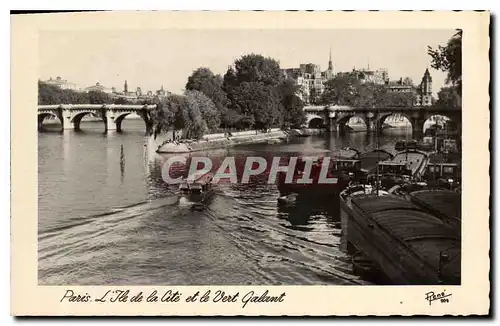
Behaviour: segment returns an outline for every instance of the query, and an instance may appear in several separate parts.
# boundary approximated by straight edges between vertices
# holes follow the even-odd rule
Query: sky
[[[182,93],[189,75],[198,67],[208,67],[215,73],[223,75],[231,64],[244,54],[255,53],[279,60],[281,68],[296,68],[302,63],[318,63],[323,70],[327,70],[330,48],[335,72],[348,71],[354,68],[387,68],[391,80],[397,80],[401,77],[410,77],[416,85],[420,82],[426,68],[431,72],[434,97],[445,82],[446,73],[431,69],[430,57],[427,53],[427,46],[445,45],[455,30],[428,30],[376,29],[354,30],[343,29],[299,30],[243,30],[239,29],[203,30],[171,29],[166,30],[117,30],[71,31],[42,31],[39,38],[39,77],[43,80],[59,76],[83,87],[94,85],[98,82],[107,87],[116,87],[120,92],[126,79],[130,92],[140,86],[143,91],[155,91],[163,85],[165,90],[175,93]]]

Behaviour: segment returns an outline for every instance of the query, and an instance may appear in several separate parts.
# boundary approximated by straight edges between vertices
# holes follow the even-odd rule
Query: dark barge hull
[[[282,181],[278,182],[278,189],[281,195],[285,195],[295,193],[305,196],[314,197],[338,197],[341,191],[345,189],[349,185],[349,180],[339,179],[337,184],[322,184],[317,182],[310,184],[289,183],[289,184]]]
[[[417,285],[460,284],[461,266],[461,239],[460,234],[437,218],[422,211],[410,201],[392,196],[361,195],[350,199],[340,198],[341,218],[347,220],[347,234],[348,240],[354,247],[370,257],[391,280],[392,284],[403,285]]]

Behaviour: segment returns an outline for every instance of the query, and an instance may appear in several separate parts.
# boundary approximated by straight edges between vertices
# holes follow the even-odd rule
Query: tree
[[[304,104],[297,94],[300,90],[300,86],[296,85],[293,80],[287,79],[279,87],[281,98],[282,108],[282,112],[281,116],[283,117],[282,125],[286,128],[287,127],[300,127],[306,120],[305,113],[303,110]]]
[[[42,105],[59,104],[84,104],[89,103],[89,94],[77,92],[73,90],[66,89],[62,89],[54,85],[50,85],[40,81],[38,83],[38,103]]]
[[[322,95],[320,103],[327,105],[329,104],[354,106],[357,98],[359,94],[361,88],[361,84],[359,80],[356,75],[348,73],[350,74],[340,74],[325,83],[325,89]]]
[[[451,84],[457,87],[458,94],[461,95],[462,81],[462,30],[457,30],[455,34],[451,37],[446,46],[439,45],[437,49],[434,49],[428,45],[428,53],[431,57],[431,67],[435,69],[440,70],[447,73],[446,83]]]
[[[221,113],[221,123],[224,127],[225,128],[236,128],[240,126],[241,126],[241,122],[243,118],[243,117],[240,113],[233,109],[227,108],[225,108]]]
[[[416,101],[416,94],[413,92],[387,92],[386,94],[377,104],[378,107],[411,107],[415,105]]]
[[[111,103],[110,97],[105,93],[101,91],[89,91],[88,94],[89,103],[92,104],[102,104]]]
[[[186,94],[186,105],[182,107],[182,113],[184,126],[183,133],[183,137],[190,139],[200,139],[208,130],[207,124],[203,118],[201,106],[209,104],[203,102],[208,98],[201,93],[196,91],[187,91]],[[202,100],[199,94],[203,95],[204,97]]]
[[[175,112],[173,112],[171,102],[166,98],[161,99],[157,98],[155,100],[156,107],[150,111],[149,115],[152,122],[152,131],[155,139],[159,134],[168,132],[174,124]]]
[[[187,106],[187,100],[186,96],[182,95],[174,94],[169,94],[167,98],[170,106],[170,110],[173,115],[172,122],[174,131],[179,130],[184,128],[184,123],[183,112]]]
[[[281,124],[284,117],[283,112],[283,103],[284,97],[281,93],[280,87],[283,85],[283,76],[280,69],[278,61],[256,54],[249,54],[241,57],[234,62],[234,68],[230,66],[223,78],[222,89],[226,94],[228,99],[227,110],[222,111],[222,119],[224,126],[244,128],[261,128],[265,129],[271,126]]]
[[[214,75],[210,69],[201,67],[195,70],[192,74],[188,79],[186,86],[186,90],[193,90],[200,91],[213,101],[215,106],[220,113],[227,106],[228,102],[226,93],[222,90],[223,78],[219,75]]]
[[[165,133],[171,130],[173,133],[173,138],[176,139],[176,131],[185,128],[186,120],[185,121],[187,106],[187,97],[183,95],[170,94],[166,97],[156,97],[153,99],[151,104],[155,104],[157,106],[150,111],[150,116],[153,126],[152,130],[155,138],[161,133]],[[184,132],[183,134],[184,138],[186,135]]]
[[[409,77],[405,77],[402,81],[403,85],[411,86],[415,85],[413,83],[413,80]]]
[[[447,110],[456,109],[461,109],[461,97],[458,91],[459,89],[453,86],[448,87],[443,87],[438,93],[438,98],[435,104],[436,108]]]
[[[220,116],[220,111],[217,110],[212,100],[202,92],[194,90],[195,91],[186,91],[186,95],[187,105],[191,110],[192,112],[199,111],[201,115],[201,118],[205,121],[206,125],[209,130],[214,130],[219,128],[221,123]],[[197,109],[192,109],[195,107]]]
[[[133,103],[125,98],[121,97],[116,97],[118,98],[114,98],[113,101],[114,104],[128,104]]]
[[[283,76],[278,61],[271,58],[265,58],[264,56],[256,54],[251,54],[247,55],[243,55],[240,59],[236,60],[234,64],[235,68],[235,75],[238,85],[244,82],[252,83],[257,82],[267,86],[277,86],[282,82]]]
[[[361,83],[355,75],[351,74],[344,74],[336,77],[325,84],[326,88],[322,97],[322,103],[326,105],[331,104],[352,106],[355,107],[385,107],[398,106],[407,107],[415,105],[416,95],[414,92],[391,92],[386,86],[372,83]]]
[[[38,83],[38,104],[42,105],[57,104],[62,104],[62,95],[59,88],[55,86],[51,85],[49,85],[40,81]]]
[[[283,125],[285,128],[290,127],[294,128],[298,128],[306,122],[306,118],[305,113],[303,109],[304,105],[303,101],[297,96],[294,95],[286,101],[283,112]]]
[[[249,123],[251,127],[255,127],[261,129],[267,129],[276,123],[280,114],[281,109],[280,96],[276,87],[267,86],[259,82],[243,82],[233,91],[234,101],[239,112],[244,116],[242,120],[245,123]]]
[[[231,65],[227,71],[225,75],[223,77],[223,81],[222,88],[225,93],[229,96],[232,94],[232,90],[236,87],[238,86],[238,82],[236,74],[236,72]]]

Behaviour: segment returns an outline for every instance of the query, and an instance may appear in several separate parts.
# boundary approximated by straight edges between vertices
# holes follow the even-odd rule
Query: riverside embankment
[[[286,132],[280,129],[272,129],[268,132],[263,132],[252,130],[247,131],[235,132],[228,134],[221,133],[217,134],[209,134],[205,135],[199,140],[183,140],[178,142],[174,142],[157,138],[157,143],[161,144],[157,148],[157,153],[185,153],[230,147],[247,144],[270,143],[280,143],[286,141],[291,136],[291,132]]]

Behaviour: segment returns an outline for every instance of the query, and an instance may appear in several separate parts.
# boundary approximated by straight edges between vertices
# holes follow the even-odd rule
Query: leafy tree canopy
[[[263,129],[269,128],[278,122],[281,110],[280,96],[276,87],[268,86],[258,82],[244,82],[234,89],[233,94],[235,103],[238,110],[245,117],[247,117],[246,121],[251,122],[252,119],[248,119],[248,117],[252,117],[256,128]]]
[[[455,86],[458,87],[458,93],[461,94],[462,80],[462,30],[457,30],[455,34],[451,37],[446,46],[440,46],[436,49],[429,46],[428,49],[428,53],[431,57],[431,67],[435,69],[440,70],[447,73],[447,77],[446,82]]]
[[[213,101],[216,108],[221,111],[227,106],[228,102],[227,96],[222,88],[223,80],[220,75],[214,75],[210,69],[202,67],[195,70],[191,76],[189,76],[186,86],[186,90],[195,91],[200,91]]]
[[[303,110],[304,104],[302,100],[297,95],[300,89],[300,87],[293,82],[295,81],[287,79],[279,86],[279,91],[281,96],[282,108],[282,124],[285,128],[290,127],[299,128],[306,120],[305,113]]]
[[[438,108],[446,110],[447,109],[461,109],[461,97],[458,91],[458,88],[453,86],[448,87],[443,87],[438,93],[438,98],[434,105]]]
[[[414,92],[391,92],[386,86],[372,83],[362,83],[355,74],[343,74],[337,76],[333,79],[325,83],[325,90],[322,96],[321,103],[327,105],[344,105],[356,107],[380,107],[403,106],[413,106],[417,97]]]
[[[276,86],[281,83],[283,78],[278,61],[271,58],[265,58],[264,56],[257,54],[251,54],[247,55],[243,55],[240,59],[236,60],[234,64],[235,68],[235,76],[238,85],[244,82],[258,82],[268,86]]]
[[[218,129],[221,123],[220,115],[220,111],[215,107],[215,105],[211,99],[203,93],[199,91],[194,90],[192,91],[186,91],[186,103],[190,110],[189,112],[200,112],[201,118],[206,124],[207,128],[211,130]]]

